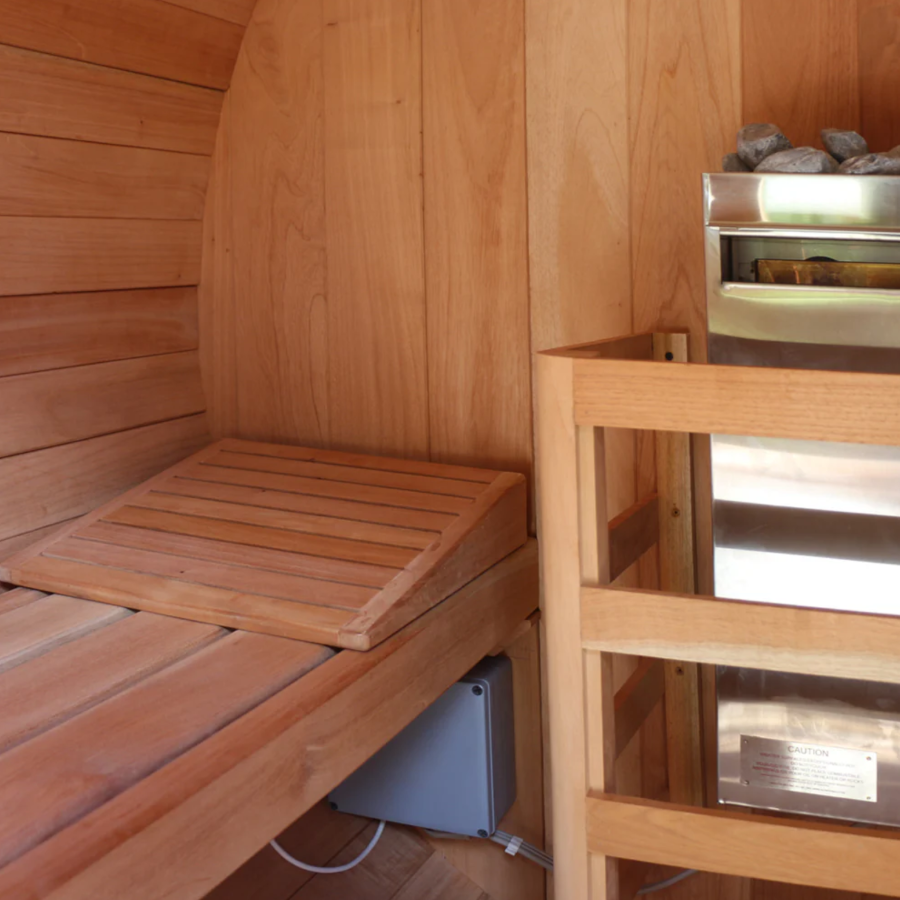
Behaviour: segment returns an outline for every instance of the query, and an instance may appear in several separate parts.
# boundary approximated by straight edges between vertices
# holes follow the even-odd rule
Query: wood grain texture
[[[821,146],[819,131],[825,127],[856,129],[860,127],[860,60],[858,54],[858,0],[799,0],[785,5],[772,0],[743,0],[741,37],[744,72],[743,85],[744,118],[748,122],[776,122],[796,146]],[[798,34],[802,36],[803,53],[796,52]]]
[[[328,250],[328,389],[330,446],[417,457],[427,456],[429,448],[429,415],[424,258],[422,161],[421,9],[418,0],[324,0],[325,31],[323,57],[325,117],[324,125],[326,226]]]
[[[333,559],[227,542],[114,524],[100,521],[79,530],[80,537],[137,549],[177,554],[189,554],[191,558],[216,562],[235,562],[281,573],[367,587],[383,588],[399,573],[398,569]]]
[[[536,603],[536,549],[533,543],[486,573],[377,649],[365,654],[341,653],[193,749],[143,780],[124,796],[113,799],[73,827],[64,830],[0,872],[0,892],[5,896],[26,889],[40,872],[42,883],[62,900],[89,896],[104,900],[127,896],[132,900],[198,900],[241,861],[248,858],[372,755],[527,617]]]
[[[211,426],[216,437],[237,434],[256,439],[321,444],[328,442],[328,375],[329,343],[326,272],[322,46],[323,18],[322,3],[297,3],[292,0],[260,0],[237,62],[232,86],[226,99],[215,154],[206,214],[204,272],[200,298],[204,379],[211,412]]]
[[[187,9],[193,10],[239,24],[248,25],[258,0],[165,0],[165,2]]]
[[[90,563],[94,565],[118,567],[152,575],[172,578],[178,581],[286,600],[292,600],[340,609],[358,610],[376,594],[376,589],[254,569],[245,565],[237,558],[227,563],[193,559],[183,554],[164,553],[85,540],[77,537],[63,540],[45,552],[46,557]],[[102,574],[98,572],[98,579],[102,581]]]
[[[416,529],[428,532],[441,531],[453,522],[455,514],[389,506],[352,500],[345,500],[236,484],[208,481],[185,477],[172,480],[167,486],[167,493],[185,496],[240,503],[251,506],[300,512],[310,514],[334,517],[351,522],[379,523]]]
[[[0,299],[0,343],[5,348],[0,357],[0,376],[20,374],[116,360],[194,350],[198,347],[197,297],[196,288],[188,288],[19,296]]]
[[[529,245],[532,343],[535,350],[631,331],[632,319],[629,212],[630,156],[628,125],[628,3],[624,0],[526,0],[526,42]]]
[[[897,377],[856,373],[791,370],[668,363],[644,363],[628,361],[574,360],[576,421],[580,424],[602,423],[616,427],[638,427],[660,431],[736,434],[891,445],[900,440],[900,416],[895,416],[895,397],[900,391]]]
[[[200,275],[201,222],[28,217],[0,217],[0,295],[34,294],[190,285],[198,284]]]
[[[0,636],[0,672],[9,669],[62,644],[130,615],[128,610],[66,596],[50,595],[4,614]]]
[[[0,598],[0,614],[17,609],[45,596],[42,592],[20,588],[10,587],[4,589]]]
[[[68,58],[187,83],[221,89],[227,88],[244,29],[238,25],[204,15],[158,0],[81,0],[76,4],[60,0],[33,0],[27,4],[4,0],[0,4],[0,19],[3,23],[2,37],[5,44]]]
[[[888,831],[809,822],[790,822],[770,816],[714,810],[702,810],[650,801],[599,797],[588,799],[589,830],[592,849],[656,863],[834,889],[895,894],[900,877],[896,835]],[[840,861],[832,866],[822,861]]]
[[[703,257],[701,173],[720,168],[721,155],[732,150],[741,118],[741,1],[733,0],[677,0],[661,6],[649,0],[640,0],[630,5],[629,25],[631,158],[631,233],[635,331],[688,325],[693,333],[705,333],[705,271]],[[766,22],[784,21],[774,6]],[[799,60],[800,54],[791,53],[792,60]],[[745,108],[744,117],[753,115]]]
[[[546,638],[546,687],[548,695],[550,763],[554,868],[554,890],[561,899],[586,900],[590,895],[590,868],[585,827],[587,783],[586,728],[584,717],[585,680],[582,653],[571,651],[581,643],[581,621],[577,611],[581,580],[581,563],[579,551],[579,508],[578,457],[572,387],[572,359],[538,355],[536,362],[537,420],[536,445],[542,592],[542,617]]]
[[[4,754],[0,763],[0,790],[4,807],[17,812],[0,827],[0,861],[5,864],[33,847],[257,705],[331,655],[323,648],[266,636],[233,633],[109,700]],[[102,749],[98,751],[98,735],[103,735]]]
[[[204,199],[209,171],[209,161],[205,156],[15,134],[0,134],[0,216],[139,218],[202,220]]]
[[[205,404],[200,382],[197,355],[194,351],[7,377],[0,381],[0,389],[4,397],[4,416],[0,424],[0,456],[7,456],[45,447],[50,447],[201,412]]]
[[[582,593],[582,623],[584,642],[589,648],[653,657],[772,670],[824,675],[830,672],[839,677],[900,683],[896,646],[897,623],[893,618],[779,606],[686,595],[621,590],[585,588]]]
[[[441,530],[427,531],[353,520],[325,515],[314,515],[290,510],[274,509],[261,505],[186,496],[182,493],[150,492],[132,503],[134,507],[167,511],[205,518],[256,525],[271,528],[413,549],[424,549],[439,538]]]
[[[4,46],[0,46],[0,131],[202,154],[210,154],[213,148],[222,100],[219,92]]]
[[[221,452],[208,460],[207,464],[221,467],[282,474],[330,482],[376,486],[437,495],[474,499],[485,490],[485,482],[453,478],[453,473],[425,475],[405,470],[402,460],[395,461],[392,469],[377,467],[369,468],[363,456],[357,466],[345,459],[334,464],[312,460],[304,460],[273,456],[252,452],[252,447],[247,453],[223,449]]]
[[[213,640],[224,635],[224,631],[213,626],[190,623],[146,613],[141,613],[117,621],[17,666],[0,676],[0,695],[3,699],[4,714],[0,727],[0,748],[4,751],[33,737],[101,702],[197,650]]]
[[[51,525],[25,532],[0,540],[0,563],[34,543],[57,532],[67,523],[63,521]],[[55,485],[51,489],[55,491]]]
[[[896,0],[857,0],[859,11],[858,42],[860,111],[861,132],[874,150],[883,151],[900,145],[900,99],[896,90],[896,79],[900,58],[900,2]]]
[[[0,460],[0,480],[4,501],[0,506],[0,561],[21,548],[7,541],[17,535],[29,533],[25,542],[32,543],[56,528],[56,524],[84,514],[195,451],[208,442],[209,438],[204,415],[197,415],[134,429]]]
[[[431,458],[442,461],[475,463],[528,473],[532,459],[525,149],[524,1],[514,0],[485,4],[452,0],[423,3],[423,65],[425,247],[428,339],[428,375]]]

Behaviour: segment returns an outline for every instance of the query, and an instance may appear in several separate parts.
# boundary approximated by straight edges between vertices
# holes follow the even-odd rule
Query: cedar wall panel
[[[0,1],[0,406],[5,410],[0,445],[0,557],[193,451],[208,439],[199,374],[196,286],[200,280],[204,199],[221,106],[253,0],[209,4],[155,0],[85,0],[76,4],[56,0]]]
[[[880,150],[899,142],[896,83],[900,69],[900,0],[515,0],[312,0],[260,0],[238,62],[219,133],[207,212],[201,300],[201,352],[215,433],[356,448],[530,470],[527,354],[536,349],[662,326],[689,328],[702,357],[705,315],[700,175],[718,166],[742,121],[776,120],[797,143],[818,143],[818,130],[829,125],[861,126]],[[645,441],[618,434],[609,457],[613,507],[623,508],[652,486],[652,453]],[[823,898],[824,893],[709,876],[686,882],[667,894],[677,898]],[[622,786],[660,790],[660,761],[647,752],[619,772]],[[208,0],[177,0],[177,5],[209,12]],[[238,2],[222,5],[221,17],[239,21]],[[522,251],[524,221],[529,230],[527,260]],[[655,577],[651,559],[641,576]]]

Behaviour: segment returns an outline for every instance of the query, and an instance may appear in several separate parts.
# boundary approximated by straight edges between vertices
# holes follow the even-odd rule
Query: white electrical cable
[[[637,892],[637,896],[645,896],[675,885],[696,874],[698,870],[688,869],[677,874],[666,880],[645,886]]]
[[[365,849],[353,860],[346,864],[334,867],[319,867],[304,863],[296,859],[288,853],[274,840],[270,841],[270,845],[285,861],[296,867],[305,871],[317,874],[337,874],[348,871],[362,862],[373,850],[384,832],[386,825],[386,821],[381,821],[373,837]]]

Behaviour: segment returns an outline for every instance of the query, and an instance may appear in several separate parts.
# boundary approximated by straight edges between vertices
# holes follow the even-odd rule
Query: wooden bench
[[[0,898],[179,900],[199,899],[322,798],[518,628],[538,606],[536,545],[524,541],[524,492],[517,475],[459,531],[451,530],[493,485],[493,478],[471,483],[474,497],[458,516],[450,516],[384,585],[370,590],[366,627],[322,631],[294,615],[307,601],[236,591],[234,580],[274,574],[260,563],[267,540],[287,535],[295,544],[267,557],[287,566],[336,564],[334,559],[302,553],[340,518],[321,514],[322,502],[338,501],[346,522],[348,498],[321,498],[322,492],[346,494],[364,459],[323,462],[283,457],[268,445],[263,463],[293,470],[279,476],[279,490],[199,498],[170,492],[173,469],[5,564],[5,578],[33,584],[0,595]],[[185,509],[167,510],[166,531],[109,520],[142,514],[187,496]],[[109,538],[185,542],[127,556],[134,565],[124,581],[121,546]],[[68,577],[77,558],[79,597],[44,592],[63,559]],[[283,573],[276,590],[308,590],[309,575]],[[317,465],[319,480],[294,493],[287,479]],[[213,445],[203,456],[218,464],[236,445]],[[282,507],[315,496],[320,515]],[[224,529],[216,538],[179,533],[200,527]],[[198,473],[194,458],[176,467],[179,478]],[[358,552],[353,540],[328,544],[342,554]],[[341,621],[358,619],[360,610],[338,610]],[[344,636],[361,650],[336,648]],[[222,601],[219,606],[195,602],[197,597]],[[265,615],[247,612],[257,599]],[[190,554],[195,550],[205,555],[202,566]],[[228,543],[249,534],[249,544]],[[396,603],[382,603],[386,591]]]

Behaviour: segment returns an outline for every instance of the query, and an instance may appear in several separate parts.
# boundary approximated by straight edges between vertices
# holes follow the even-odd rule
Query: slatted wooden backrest
[[[645,335],[541,354],[537,360],[539,524],[548,661],[556,890],[566,900],[622,900],[617,862],[620,858],[821,887],[896,896],[900,891],[900,837],[891,833],[703,808],[697,664],[732,665],[900,683],[900,618],[744,603],[694,595],[689,434],[725,433],[900,445],[900,378],[882,375],[689,365],[684,335]],[[606,529],[603,453],[605,427],[656,430],[661,591],[625,590],[610,586],[617,536]],[[612,694],[611,653],[639,655],[666,661],[670,803],[617,796],[613,766],[621,745],[615,730],[639,727],[647,692],[634,691],[628,716]]]

